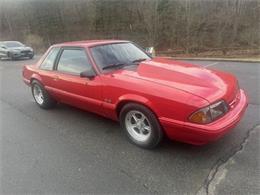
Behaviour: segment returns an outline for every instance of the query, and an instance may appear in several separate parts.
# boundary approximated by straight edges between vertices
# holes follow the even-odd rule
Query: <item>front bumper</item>
[[[229,112],[219,119],[209,124],[204,125],[196,124],[188,122],[182,122],[176,121],[169,119],[164,118],[160,118],[160,121],[168,137],[172,139],[192,144],[197,145],[202,145],[212,141],[216,140],[225,134],[237,125],[237,124],[241,119],[248,105],[247,97],[244,91],[240,89],[240,99],[236,106],[232,108]]]
[[[10,52],[10,55],[15,58],[25,57],[29,57],[34,55],[34,52],[32,51],[21,51],[19,52]]]

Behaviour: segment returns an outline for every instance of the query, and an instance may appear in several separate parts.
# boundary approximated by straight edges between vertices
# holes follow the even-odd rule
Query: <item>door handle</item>
[[[54,76],[53,79],[54,81],[58,81],[59,79],[59,77],[58,76]]]

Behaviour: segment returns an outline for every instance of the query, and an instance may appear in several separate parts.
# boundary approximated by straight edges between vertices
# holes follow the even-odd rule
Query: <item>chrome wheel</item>
[[[131,136],[133,138],[137,141],[142,142],[144,142],[148,140],[151,134],[151,125],[149,121],[145,115],[141,112],[136,110],[132,110],[127,113],[125,119],[125,125],[128,132]]]
[[[33,94],[35,99],[38,104],[42,105],[44,101],[43,93],[41,87],[36,84],[35,86],[34,84],[33,90]]]

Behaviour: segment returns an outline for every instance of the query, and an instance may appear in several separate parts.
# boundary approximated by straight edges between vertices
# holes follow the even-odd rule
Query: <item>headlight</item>
[[[213,104],[212,104],[207,107],[201,109],[192,114],[189,118],[190,121],[196,123],[202,124],[206,124],[211,122],[217,119],[222,116],[228,111],[228,107],[225,101],[223,100],[217,102]]]

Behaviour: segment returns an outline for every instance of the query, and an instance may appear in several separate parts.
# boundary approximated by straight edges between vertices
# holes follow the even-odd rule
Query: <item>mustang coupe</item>
[[[143,148],[152,148],[158,145],[164,136],[180,141],[197,145],[202,145],[220,138],[239,122],[248,104],[245,92],[239,88],[237,79],[231,74],[173,60],[169,58],[153,58],[133,42],[117,40],[93,40],[87,41],[71,42],[53,45],[48,50],[36,64],[23,66],[23,81],[30,86],[36,103],[43,109],[52,108],[58,102],[65,103],[103,116],[120,122],[122,128],[131,142]]]

